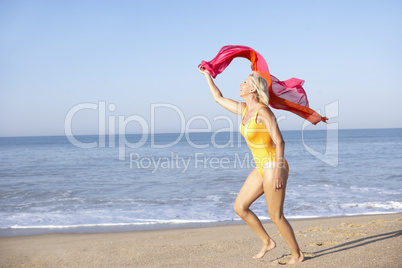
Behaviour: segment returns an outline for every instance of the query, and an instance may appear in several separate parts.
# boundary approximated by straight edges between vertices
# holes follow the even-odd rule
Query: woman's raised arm
[[[241,102],[234,101],[234,100],[223,97],[222,93],[221,92],[215,84],[209,72],[202,67],[199,68],[201,74],[202,72],[205,76],[212,95],[215,101],[220,105],[226,109],[236,114],[242,114],[242,113],[245,108],[245,103]]]

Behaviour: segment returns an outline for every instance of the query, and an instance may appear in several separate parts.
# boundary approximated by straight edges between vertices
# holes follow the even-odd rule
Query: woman
[[[261,195],[265,194],[269,216],[277,227],[290,249],[292,255],[288,264],[300,262],[304,261],[304,256],[298,245],[292,228],[286,219],[283,214],[283,206],[285,198],[285,193],[289,169],[288,164],[284,156],[284,142],[274,115],[268,106],[267,82],[255,72],[251,73],[240,85],[240,95],[245,102],[238,102],[224,97],[213,81],[209,72],[202,67],[199,67],[200,72],[205,75],[211,92],[216,102],[231,112],[238,114],[242,114],[242,121],[240,127],[240,131],[252,152],[256,167],[249,175],[239,193],[234,204],[234,210],[256,233],[262,241],[262,247],[259,253],[252,258],[257,259],[261,258],[269,251],[276,247],[276,243],[268,234],[258,218],[249,208],[254,201],[258,199]]]

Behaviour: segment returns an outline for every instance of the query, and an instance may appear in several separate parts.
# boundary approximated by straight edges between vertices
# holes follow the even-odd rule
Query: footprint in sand
[[[378,219],[380,220],[372,220],[370,224],[367,224],[367,228],[368,227],[374,226],[372,227],[382,226],[384,222],[385,223],[388,221],[384,220]]]
[[[304,236],[304,233],[300,231],[296,231],[294,234],[296,235],[294,236]]]
[[[326,233],[327,234],[344,233],[348,231],[347,230],[341,229],[331,229],[333,228],[329,229]]]
[[[381,223],[385,223],[388,221],[380,219],[378,220],[373,220],[370,222],[380,224]]]
[[[347,226],[348,227],[355,228],[372,227],[382,226],[383,222],[384,223],[388,221],[384,220],[378,219],[380,220],[375,220],[369,221],[371,222],[367,224],[349,223],[341,223],[339,226],[343,227]]]
[[[322,230],[319,226],[317,226],[312,228],[311,228],[305,231],[306,232],[323,231]]]
[[[343,226],[341,227],[345,226],[355,228],[363,227],[366,225],[355,223],[342,223],[338,226]]]
[[[367,234],[363,233],[346,233],[344,234],[343,235],[343,236],[348,237],[364,236]]]

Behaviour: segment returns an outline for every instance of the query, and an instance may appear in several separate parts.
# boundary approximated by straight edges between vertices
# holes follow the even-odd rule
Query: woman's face
[[[240,84],[240,91],[239,95],[242,97],[251,93],[254,92],[252,85],[252,79],[249,75],[244,81],[244,82]]]

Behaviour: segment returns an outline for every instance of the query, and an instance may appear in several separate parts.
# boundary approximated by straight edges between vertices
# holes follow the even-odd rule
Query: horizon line
[[[0,136],[0,138],[16,138],[41,137],[69,137],[66,135],[34,135],[36,136],[28,135],[18,135],[14,136]],[[215,131],[202,132],[198,131],[193,131],[195,132],[163,132],[145,133],[145,135],[166,134],[185,134],[206,133],[214,133]],[[402,127],[390,127],[388,128],[340,128],[337,130],[378,130],[383,129],[381,130],[390,129],[402,129]],[[72,136],[103,136],[107,137],[111,135],[107,134],[103,135],[95,134],[77,134]],[[304,131],[324,131],[327,129],[306,129]],[[126,134],[121,134],[124,135],[144,135],[144,133],[124,133]],[[238,131],[221,131],[221,133],[241,133]],[[303,130],[281,130],[281,132],[296,131],[302,131]],[[121,136],[118,134],[111,134],[117,136]]]

